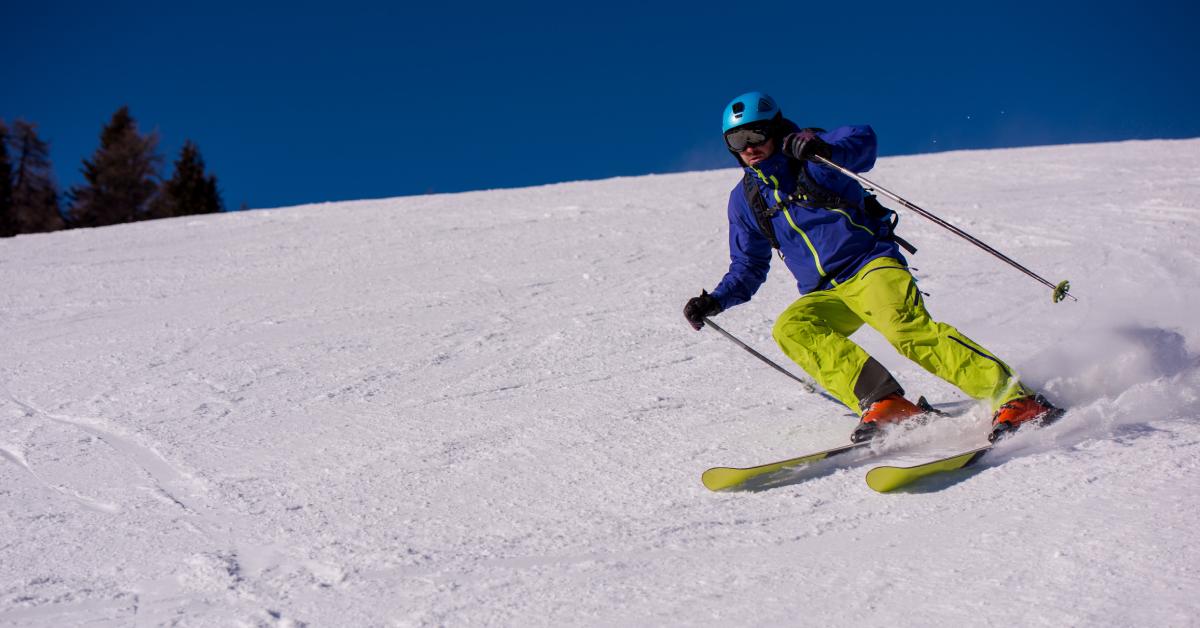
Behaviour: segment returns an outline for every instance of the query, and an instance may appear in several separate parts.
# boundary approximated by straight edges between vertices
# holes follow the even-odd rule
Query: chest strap
[[[839,196],[824,189],[813,181],[804,164],[797,164],[796,191],[784,199],[782,205],[793,204],[812,208],[819,207],[840,209],[844,210],[856,207]],[[768,240],[771,246],[778,251],[782,259],[782,252],[771,220],[778,210],[770,207],[759,192],[757,183],[749,173],[744,173],[742,188],[748,204],[752,210],[760,231]],[[887,228],[881,238],[894,241],[909,254],[917,253],[917,248],[895,233],[899,218],[896,212],[883,206],[873,194],[866,194],[863,200],[863,208],[868,216],[879,220],[885,224]]]

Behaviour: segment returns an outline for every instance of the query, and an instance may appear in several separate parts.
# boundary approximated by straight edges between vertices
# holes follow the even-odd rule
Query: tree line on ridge
[[[94,227],[152,219],[221,212],[224,207],[215,176],[206,172],[205,164],[196,144],[190,140],[185,141],[170,178],[161,179],[162,157],[157,153],[158,133],[141,134],[127,106],[121,106],[102,129],[99,147],[91,158],[83,161],[83,183],[71,187],[61,196],[52,171],[48,144],[38,136],[35,124],[18,118],[10,126],[0,119],[0,237],[83,227]]]

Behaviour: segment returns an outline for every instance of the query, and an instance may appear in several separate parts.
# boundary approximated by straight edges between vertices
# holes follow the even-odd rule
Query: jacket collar
[[[793,161],[778,150],[773,155],[753,166],[744,167],[744,171],[749,174],[751,178],[757,182],[760,188],[766,187],[777,188],[784,194],[790,194],[795,188],[795,173],[791,170]],[[765,185],[763,178],[772,183]]]

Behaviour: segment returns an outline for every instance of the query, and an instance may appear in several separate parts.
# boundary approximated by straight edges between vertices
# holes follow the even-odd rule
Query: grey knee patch
[[[859,406],[864,410],[876,401],[891,394],[898,394],[903,395],[904,391],[883,365],[873,358],[869,358],[862,368],[855,385],[854,392],[859,401]]]

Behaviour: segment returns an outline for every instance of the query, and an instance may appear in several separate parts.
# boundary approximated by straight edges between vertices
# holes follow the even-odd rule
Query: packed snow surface
[[[711,493],[698,480],[706,467],[761,464],[845,443],[857,419],[767,367],[711,330],[693,332],[680,315],[684,301],[717,283],[727,266],[725,201],[741,173],[731,170],[251,211],[0,240],[0,625],[552,626],[573,625],[1195,625],[1200,623],[1200,330],[1200,140],[1060,146],[881,159],[869,176],[1055,281],[1068,278],[1079,301],[1052,304],[1048,289],[916,215],[905,215],[899,231],[921,249],[911,260],[932,312],[1004,358],[1069,413],[1059,424],[1013,437],[974,469],[951,473],[892,494],[876,494],[862,480],[873,462],[911,463],[981,444],[990,412],[900,357],[869,328],[854,337],[894,371],[906,389],[952,411],[950,418],[886,438],[871,461],[838,459],[779,478],[766,490]],[[719,315],[721,325],[779,361],[769,332],[775,316],[798,296],[779,261],[754,301]]]

